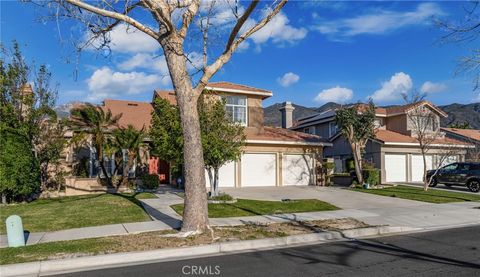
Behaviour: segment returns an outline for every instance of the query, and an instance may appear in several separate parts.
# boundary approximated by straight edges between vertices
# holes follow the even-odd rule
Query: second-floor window
[[[438,125],[434,117],[432,116],[427,116],[413,115],[410,120],[412,121],[412,127],[421,131],[437,131],[438,127]]]
[[[246,126],[247,124],[247,98],[244,96],[225,96],[224,98],[226,102],[226,110],[228,115],[232,120],[234,122],[239,123]]]
[[[334,122],[330,122],[329,125],[329,137],[331,137],[337,133],[339,129],[336,123]]]
[[[304,133],[313,134],[315,134],[315,126],[310,126],[312,127],[308,127],[304,128]]]

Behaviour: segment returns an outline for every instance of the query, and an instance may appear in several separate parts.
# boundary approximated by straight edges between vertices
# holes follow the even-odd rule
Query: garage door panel
[[[385,168],[386,182],[405,182],[406,180],[406,155],[404,154],[385,154]]]
[[[411,170],[412,182],[422,182],[423,180],[424,168],[423,156],[421,155],[412,155],[411,158]],[[426,170],[429,170],[433,168],[433,156],[429,155],[425,156],[426,160]]]
[[[276,154],[270,153],[247,153],[242,155],[241,164],[241,187],[262,186],[276,186]]]
[[[230,162],[222,166],[219,170],[219,184],[218,184],[220,189],[226,187],[235,187],[236,173],[235,175],[236,162]],[[210,179],[207,171],[205,171],[206,181],[206,186],[209,187],[210,185]]]
[[[283,185],[308,185],[313,183],[313,178],[312,174],[313,168],[313,158],[309,155],[291,154],[283,155],[282,164],[282,171]]]

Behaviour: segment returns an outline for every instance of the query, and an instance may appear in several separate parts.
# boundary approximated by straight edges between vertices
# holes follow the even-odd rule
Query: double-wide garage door
[[[242,155],[240,162],[240,172],[238,172],[238,162],[232,162],[225,165],[219,171],[219,187],[250,187],[277,186],[277,175],[280,170],[276,153],[246,153]],[[313,172],[314,161],[311,155],[299,154],[282,154],[281,169],[282,173],[280,177],[284,186],[293,185],[308,185],[314,183]],[[209,179],[207,173],[207,186],[209,186]],[[240,179],[240,184],[237,184],[238,179]],[[240,174],[239,178],[236,177]]]
[[[423,182],[424,166],[423,156],[419,154],[391,154],[385,154],[385,178],[386,182]],[[434,168],[434,155],[425,155],[426,163],[426,171]],[[456,156],[451,156],[453,157],[448,157],[447,162],[442,164],[447,164],[458,160]],[[410,180],[407,179],[407,170],[408,166],[410,170]],[[411,162],[407,163],[407,159],[410,155],[410,161]]]

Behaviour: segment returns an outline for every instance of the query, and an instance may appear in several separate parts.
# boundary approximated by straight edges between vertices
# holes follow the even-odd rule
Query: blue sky
[[[330,101],[347,103],[366,100],[371,96],[378,105],[402,104],[401,93],[416,90],[428,92],[428,99],[439,105],[454,103],[470,103],[480,100],[478,92],[474,92],[471,80],[466,76],[455,76],[457,60],[474,45],[444,44],[437,43],[443,33],[432,25],[432,17],[459,20],[463,15],[463,2],[369,2],[291,1],[271,24],[250,40],[212,80],[217,81],[224,80],[272,90],[275,96],[263,102],[265,106],[276,102],[289,101],[306,106],[318,106]],[[149,101],[154,88],[167,88],[171,86],[164,60],[156,42],[140,33],[126,33],[122,25],[112,33],[112,54],[106,58],[99,51],[89,50],[83,51],[78,61],[70,42],[70,38],[82,38],[87,35],[72,21],[60,21],[60,31],[55,21],[40,20],[39,16],[44,15],[44,10],[13,1],[1,1],[1,41],[7,45],[15,38],[20,43],[27,59],[47,64],[59,86],[59,103],[74,101],[98,101],[107,98]],[[192,60],[199,59],[193,42],[190,46]],[[220,9],[219,14],[227,11]]]

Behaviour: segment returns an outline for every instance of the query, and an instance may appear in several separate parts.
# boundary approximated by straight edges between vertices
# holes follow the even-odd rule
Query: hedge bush
[[[160,183],[160,181],[158,175],[152,174],[145,174],[140,177],[141,181],[141,183],[140,188],[144,189],[153,190],[158,188]]]
[[[376,185],[380,184],[380,172],[378,169],[372,168],[374,169],[364,169],[362,173],[364,180],[364,182],[369,184],[370,185]]]

